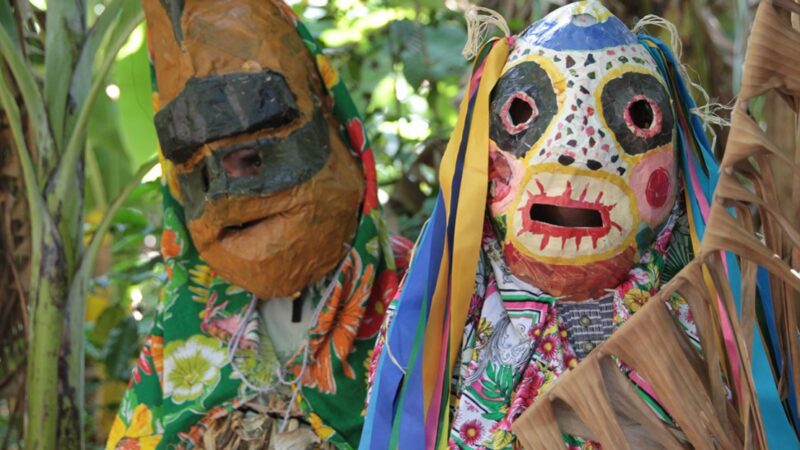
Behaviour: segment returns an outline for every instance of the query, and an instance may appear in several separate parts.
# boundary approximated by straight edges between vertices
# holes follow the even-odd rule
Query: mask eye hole
[[[205,163],[201,170],[201,176],[203,187],[204,192],[208,192],[210,187],[210,175],[208,167]]]
[[[556,116],[559,106],[557,93],[549,74],[535,61],[525,61],[511,67],[502,75],[493,88],[490,100],[490,119],[489,136],[499,149],[503,150],[518,158],[522,157],[542,139],[545,132]]]
[[[609,80],[601,88],[601,106],[605,122],[622,149],[629,155],[643,154],[650,150],[672,143],[674,131],[674,119],[670,96],[663,84],[655,75],[630,71]]]
[[[628,104],[624,113],[626,122],[631,132],[638,137],[646,138],[650,138],[656,135],[661,131],[662,115],[660,108],[655,102],[643,95],[636,95]]]
[[[514,135],[519,133],[526,129],[529,124],[535,120],[538,115],[538,110],[535,100],[523,92],[518,92],[508,98],[501,110],[501,114],[504,125],[508,133]]]
[[[261,170],[261,157],[255,149],[249,148],[243,148],[227,154],[223,159],[222,164],[227,175],[234,178],[248,176],[256,176],[260,174]]]

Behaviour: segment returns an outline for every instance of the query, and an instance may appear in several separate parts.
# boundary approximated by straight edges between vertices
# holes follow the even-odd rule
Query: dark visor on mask
[[[238,73],[190,79],[180,94],[155,115],[155,123],[158,136],[165,157],[176,163],[187,162],[201,145],[220,139],[265,128],[276,128],[291,123],[299,114],[294,96],[282,75],[271,70],[257,73]]]
[[[309,180],[325,166],[331,152],[328,124],[322,111],[317,108],[311,120],[293,131],[283,138],[268,137],[246,142],[240,142],[227,147],[218,149],[194,166],[191,171],[179,174],[179,181],[184,201],[184,208],[187,220],[193,220],[202,215],[206,202],[222,198],[242,196],[246,197],[270,195],[304,183]],[[225,161],[240,155],[247,155],[239,159],[240,163],[250,169],[242,173],[230,173]]]

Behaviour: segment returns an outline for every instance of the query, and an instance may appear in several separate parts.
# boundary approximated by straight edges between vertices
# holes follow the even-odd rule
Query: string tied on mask
[[[471,6],[464,14],[467,25],[467,41],[461,54],[468,60],[474,59],[478,54],[481,47],[489,35],[490,26],[494,26],[501,30],[506,38],[511,37],[511,32],[506,21],[500,13],[488,8],[476,6]]]
[[[677,67],[682,77],[691,88],[703,98],[703,102],[689,111],[702,121],[704,130],[712,137],[711,149],[716,148],[717,135],[711,125],[716,125],[722,127],[730,127],[730,121],[719,114],[720,111],[730,111],[734,108],[729,105],[725,105],[712,101],[707,91],[690,77],[686,66],[681,63],[683,48],[679,33],[676,26],[666,19],[656,15],[650,14],[640,19],[634,26],[632,30],[634,34],[642,34],[646,26],[653,26],[665,30],[669,37],[669,46],[672,50],[678,63]]]
[[[274,386],[270,385],[265,387],[257,386],[248,379],[245,373],[240,370],[235,361],[235,356],[242,339],[248,330],[248,326],[255,311],[255,306],[258,301],[257,296],[253,295],[240,324],[233,334],[228,347],[227,360],[234,372],[238,374],[243,383],[251,390],[259,394],[265,394],[275,391]],[[303,345],[301,353],[302,357],[301,367],[296,377],[289,379],[285,375],[283,366],[277,367],[275,374],[280,384],[290,387],[292,392],[278,432],[283,433],[288,424],[292,409],[297,400],[297,395],[302,388],[304,379],[309,362],[310,345],[307,339]],[[322,310],[330,298],[347,259],[345,257],[340,263],[322,294],[311,318],[309,330],[317,326]]]

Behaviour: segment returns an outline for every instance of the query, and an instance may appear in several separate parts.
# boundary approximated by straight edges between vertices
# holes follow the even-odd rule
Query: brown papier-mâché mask
[[[218,275],[264,299],[293,295],[334,269],[346,252],[356,228],[365,183],[359,163],[348,150],[340,134],[340,125],[331,115],[331,105],[312,58],[283,7],[270,0],[144,0],[148,31],[148,42],[156,72],[162,108],[156,113],[155,122],[164,159],[173,165],[188,229],[201,256]]]

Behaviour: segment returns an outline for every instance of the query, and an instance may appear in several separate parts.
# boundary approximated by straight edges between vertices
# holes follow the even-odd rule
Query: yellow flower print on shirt
[[[625,304],[632,313],[637,312],[648,300],[651,296],[649,292],[636,288],[632,288],[625,294],[624,299]]]
[[[193,400],[199,397],[205,392],[213,391],[220,379],[220,368],[224,366],[226,359],[226,353],[217,339],[197,334],[186,341],[176,340],[166,345],[164,349],[163,373],[163,393],[177,404]]]
[[[329,440],[331,436],[335,433],[334,429],[324,424],[321,419],[318,415],[314,413],[309,413],[309,420],[314,431],[317,436],[324,442]]]
[[[334,86],[338,85],[339,80],[339,76],[337,71],[331,64],[328,58],[321,54],[316,54],[316,60],[319,71],[328,90],[332,90]]]
[[[154,450],[161,440],[162,435],[154,433],[152,412],[144,405],[138,405],[133,412],[130,425],[126,427],[124,423],[118,415],[109,433],[109,437],[106,450]]]

